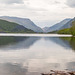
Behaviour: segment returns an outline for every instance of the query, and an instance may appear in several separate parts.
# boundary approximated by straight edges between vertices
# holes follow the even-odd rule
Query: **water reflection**
[[[64,44],[67,44],[68,42],[68,46],[72,48],[71,49],[75,51],[75,37],[62,37],[59,39],[63,40]]]
[[[48,38],[45,38],[45,40],[48,40],[53,42],[65,48],[66,49],[71,49],[75,51],[75,37],[52,37]]]
[[[6,63],[0,63],[0,75],[26,75],[27,71],[27,69],[23,68],[24,67],[19,64]]]
[[[18,49],[22,49],[29,48],[35,43],[37,43],[35,42],[39,40],[43,38],[39,37],[17,37],[5,36],[7,37],[2,36],[2,38],[0,35],[0,48],[7,48],[5,50],[15,49],[14,50]],[[47,37],[43,39],[48,40],[51,42],[51,41],[67,49],[73,48],[71,49],[75,50],[75,37],[49,37],[51,38],[48,37],[47,39]]]
[[[43,37],[0,37],[0,74],[3,75],[40,75],[40,73],[44,72],[48,72],[52,69],[61,70],[67,69],[71,70],[75,70],[75,66],[74,68],[75,62],[75,52],[71,51],[74,50],[75,50],[75,38],[73,37],[45,37],[47,38]]]
[[[75,61],[71,62],[69,62],[66,64],[68,69],[72,71],[75,71]]]
[[[66,37],[52,37],[48,38],[45,38],[45,40],[49,40],[51,43],[51,41],[67,49],[71,48],[69,42],[66,40],[63,39]],[[68,36],[67,40],[69,38]],[[71,38],[71,37],[70,36],[70,38]]]
[[[14,50],[18,49],[22,49],[29,48],[38,40],[41,38],[37,37],[13,37],[9,36],[3,37],[5,36],[1,37],[0,38],[0,48],[4,48],[3,49],[5,48],[5,50],[9,50],[14,49]]]

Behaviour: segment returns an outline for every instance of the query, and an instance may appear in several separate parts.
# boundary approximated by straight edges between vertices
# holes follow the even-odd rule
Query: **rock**
[[[50,70],[50,73],[47,74],[43,73],[40,75],[75,75],[75,71],[68,72],[64,71],[58,71]]]

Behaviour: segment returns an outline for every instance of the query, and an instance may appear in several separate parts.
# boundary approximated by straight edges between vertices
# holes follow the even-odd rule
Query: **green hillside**
[[[23,26],[13,22],[9,22],[5,20],[1,20],[0,18],[0,33],[33,33],[35,32],[31,30],[26,28]]]
[[[63,29],[58,31],[57,33],[60,34],[73,34],[71,35],[75,36],[75,21],[72,22],[72,27],[70,28]]]
[[[71,34],[70,28],[65,28],[67,29],[63,29],[56,32],[59,34]]]
[[[72,35],[75,36],[75,21],[72,22],[72,27],[70,29]]]

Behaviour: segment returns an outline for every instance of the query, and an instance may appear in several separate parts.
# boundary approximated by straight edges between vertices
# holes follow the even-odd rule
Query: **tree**
[[[75,21],[72,22],[72,27],[70,29],[72,35],[75,36]]]

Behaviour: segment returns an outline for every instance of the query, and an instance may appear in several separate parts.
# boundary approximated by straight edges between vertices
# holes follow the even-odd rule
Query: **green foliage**
[[[57,33],[60,34],[71,34],[70,28],[66,28],[68,29],[63,29],[58,31]]]
[[[18,24],[6,21],[2,20],[0,20],[0,28],[1,28],[6,31],[10,31],[15,27],[18,25]]]
[[[75,36],[75,21],[72,22],[72,27],[70,29],[72,35]]]
[[[23,26],[13,22],[10,22],[3,20],[0,19],[0,32],[7,33],[33,33],[35,32],[31,30],[26,28]]]

